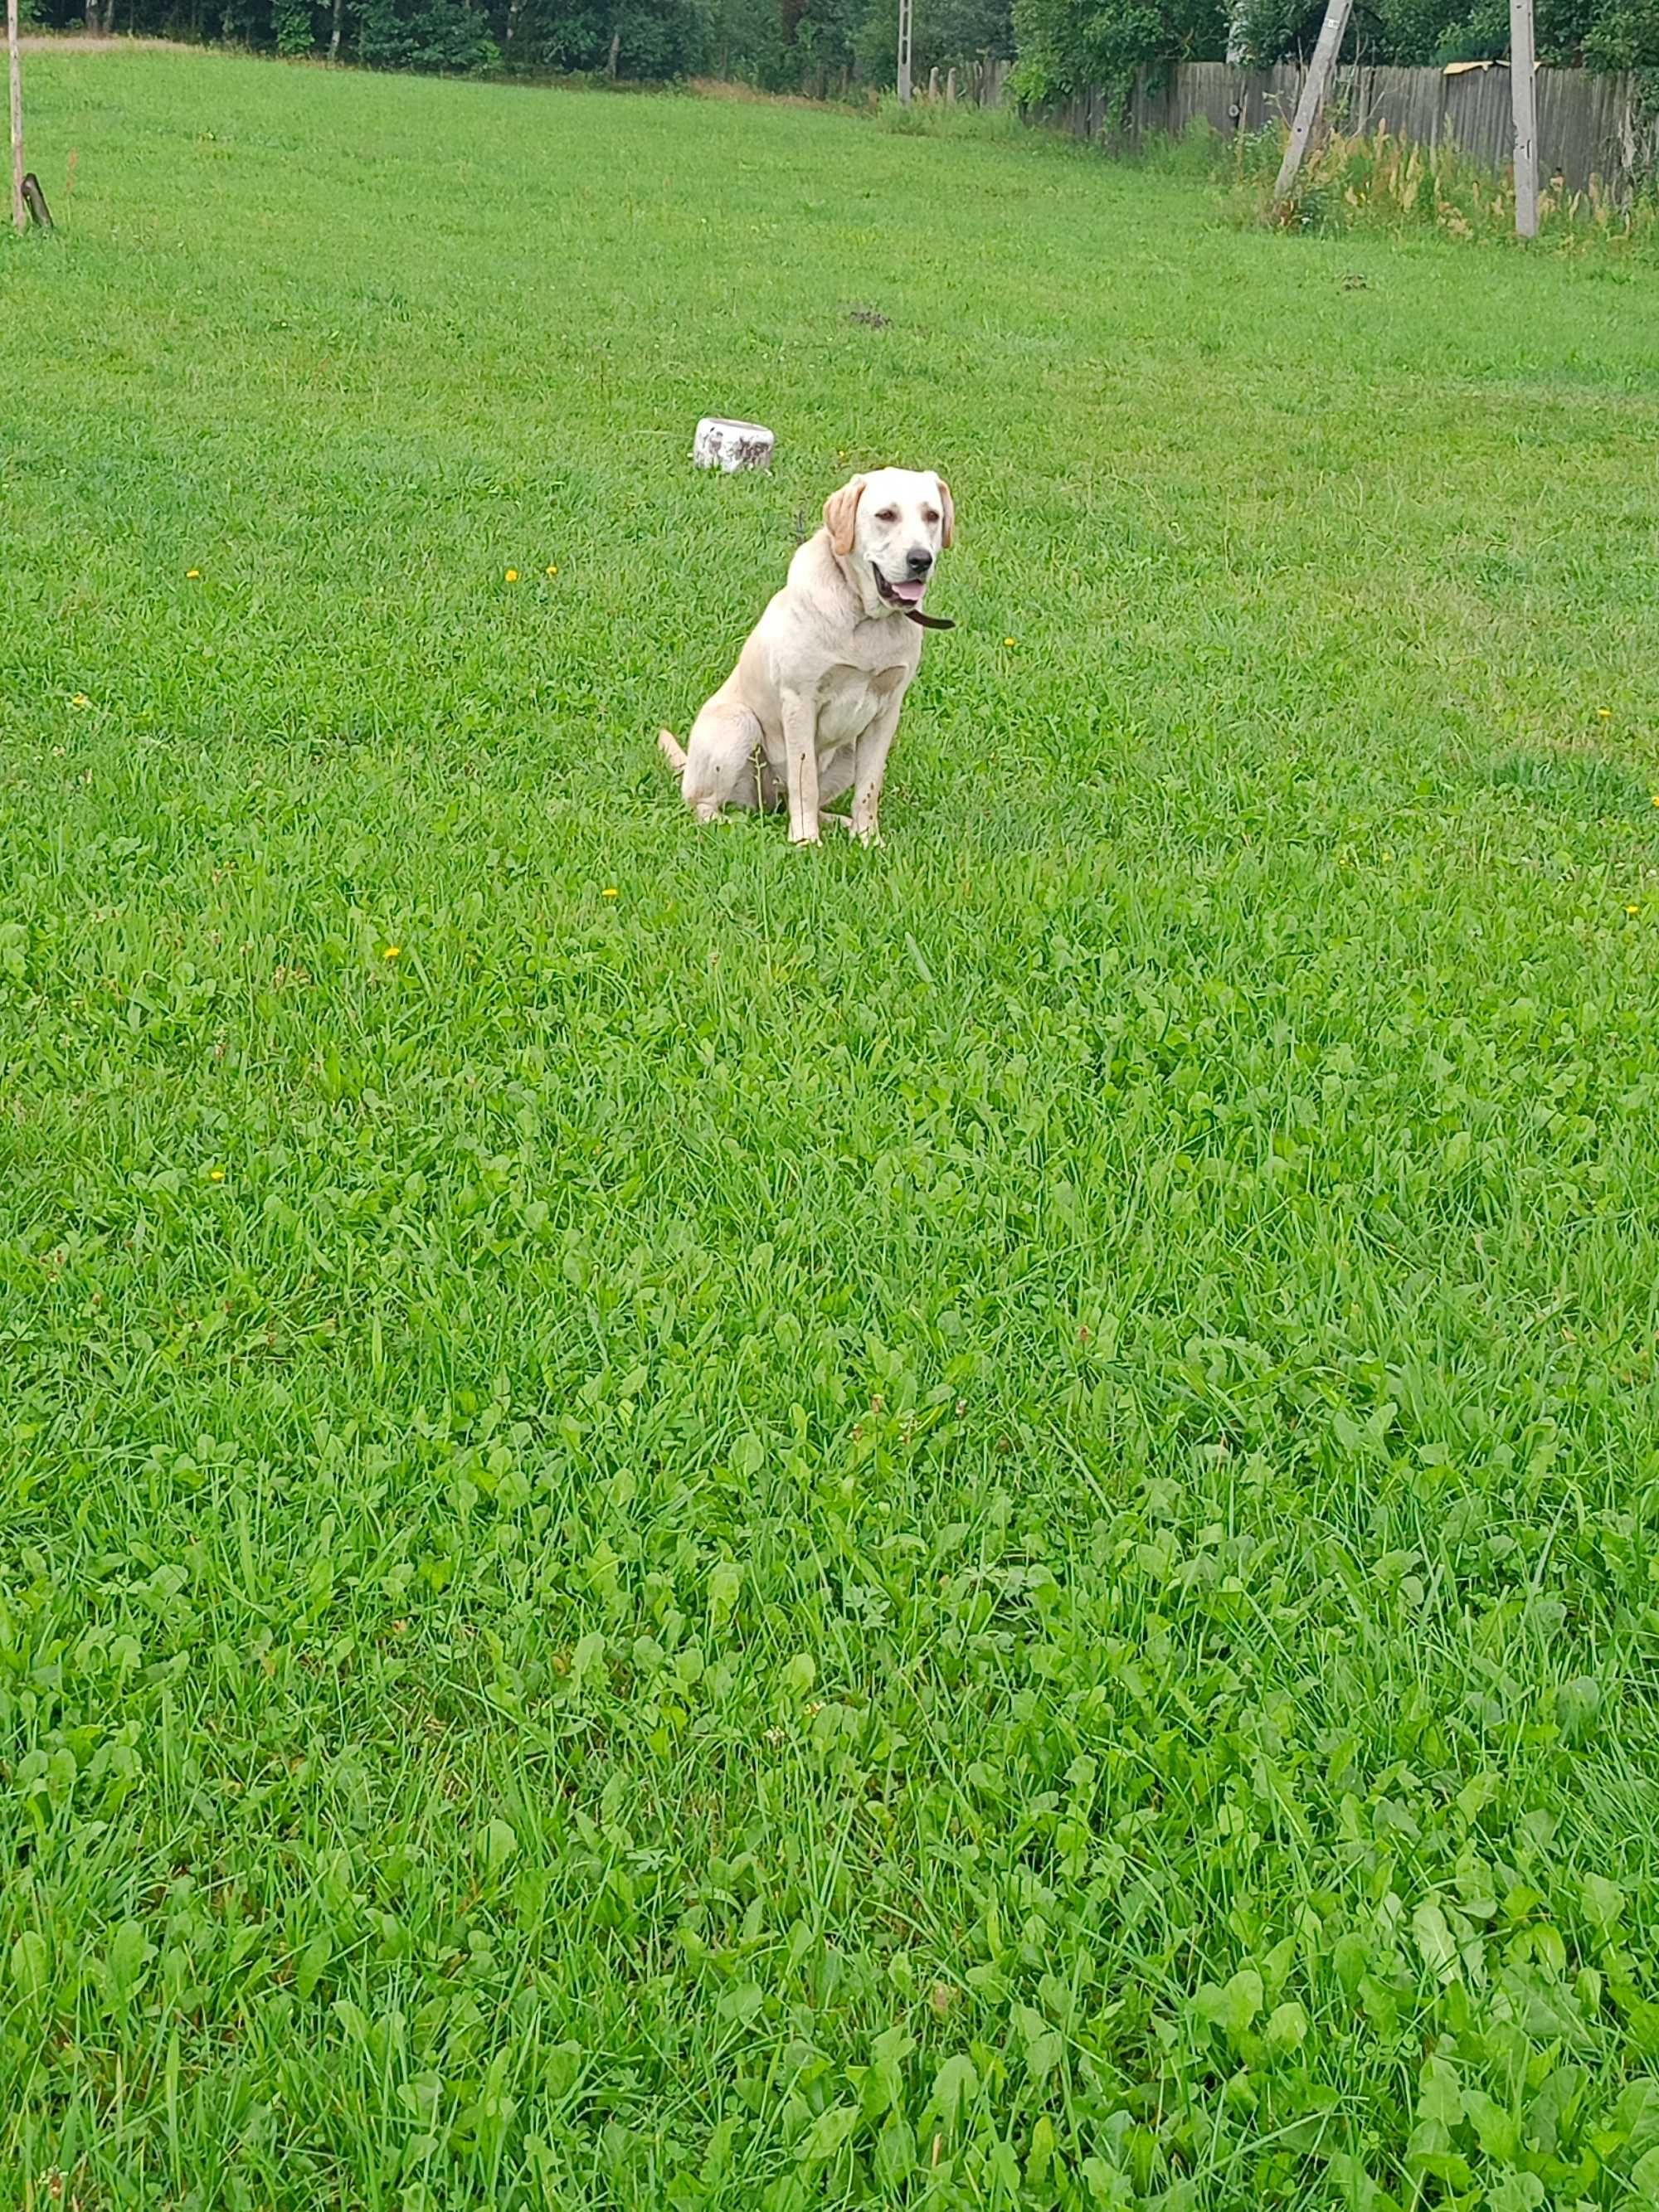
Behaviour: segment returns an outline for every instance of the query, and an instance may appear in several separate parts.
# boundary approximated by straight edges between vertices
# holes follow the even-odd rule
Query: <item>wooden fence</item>
[[[1508,67],[1497,64],[1455,70],[1347,67],[1339,71],[1328,116],[1348,133],[1374,133],[1384,128],[1396,137],[1423,144],[1454,143],[1468,158],[1497,172],[1507,167],[1512,156],[1513,127]],[[1305,72],[1296,64],[1281,64],[1264,71],[1200,62],[1139,79],[1121,118],[1114,114],[1107,95],[1097,91],[1066,101],[1053,119],[1082,138],[1108,138],[1133,151],[1152,135],[1180,136],[1200,119],[1224,138],[1291,119]],[[1569,191],[1586,191],[1594,175],[1616,198],[1659,166],[1659,127],[1640,107],[1632,80],[1621,76],[1543,67],[1537,76],[1540,173],[1546,179],[1559,175]],[[1001,105],[1010,64],[989,60],[969,74],[964,93],[985,106]]]

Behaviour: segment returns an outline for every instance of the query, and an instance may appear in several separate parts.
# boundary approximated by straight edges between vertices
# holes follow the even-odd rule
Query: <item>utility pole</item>
[[[897,68],[897,96],[901,106],[908,106],[912,97],[912,48],[913,0],[899,0]],[[9,0],[9,4],[15,6],[15,0]]]
[[[24,161],[19,9],[19,0],[7,0],[7,27],[9,72],[9,100],[12,213],[15,228],[21,233],[28,229],[29,217],[23,191]]]
[[[1533,0],[1510,0],[1511,54],[1510,59],[1514,141],[1514,172],[1516,235],[1525,240],[1536,236],[1539,225],[1539,173],[1536,102],[1535,47]]]
[[[1340,46],[1351,13],[1352,0],[1328,0],[1328,4],[1296,112],[1289,143],[1274,189],[1275,204],[1282,204],[1290,194],[1334,76]]]

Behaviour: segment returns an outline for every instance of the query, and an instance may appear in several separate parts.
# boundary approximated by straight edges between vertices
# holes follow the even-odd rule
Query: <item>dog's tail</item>
[[[665,728],[659,730],[658,740],[659,747],[675,775],[683,775],[687,765],[687,756],[672,732]]]

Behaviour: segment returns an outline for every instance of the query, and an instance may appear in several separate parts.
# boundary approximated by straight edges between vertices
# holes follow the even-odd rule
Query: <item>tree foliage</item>
[[[1014,20],[1020,66],[1014,82],[1015,96],[1035,104],[1093,87],[1125,88],[1139,70],[1193,59],[1218,58],[1225,49],[1226,16],[1219,0],[1015,0]]]
[[[1185,60],[1222,59],[1227,52],[1229,9],[1223,0],[1014,0],[1018,65],[1012,83],[1016,96],[1036,105],[1091,87],[1125,90],[1139,70],[1157,70]],[[1357,0],[1343,58],[1376,64],[1427,65],[1507,56],[1510,35],[1508,0]],[[1536,33],[1540,58],[1552,64],[1613,70],[1659,69],[1659,0],[1538,0]],[[1310,52],[1324,14],[1324,0],[1242,0],[1235,23],[1247,58],[1261,65]]]
[[[325,50],[369,66],[459,73],[494,70],[584,73],[654,82],[707,72],[775,91],[824,92],[891,83],[896,62],[898,0],[23,0],[52,28],[82,19],[103,30],[118,13],[121,29],[233,43],[294,57]],[[918,78],[988,56],[1018,56],[1013,96],[1036,105],[1092,87],[1126,89],[1137,72],[1224,56],[1230,21],[1249,58],[1261,64],[1310,50],[1324,0],[917,0],[913,59]],[[1508,0],[1356,0],[1345,58],[1402,66],[1503,57],[1509,48]],[[1537,41],[1543,61],[1595,68],[1659,71],[1659,0],[1538,0]]]
[[[25,0],[51,28],[105,28],[112,12],[121,30],[237,45],[291,57],[330,50],[338,22],[340,58],[373,67],[453,73],[514,70],[606,75],[633,81],[663,82],[706,70],[775,91],[824,90],[890,81],[896,46],[897,0]],[[921,0],[913,52],[920,72],[1012,53],[1010,0]]]
[[[1355,9],[1345,46],[1345,58],[1388,65],[1423,66],[1507,57],[1510,41],[1509,0],[1361,0]],[[1638,69],[1659,64],[1659,0],[1537,0],[1535,33],[1540,59],[1551,64],[1612,70]],[[1322,15],[1324,0],[1245,0],[1240,23],[1249,58],[1263,64],[1311,49]]]

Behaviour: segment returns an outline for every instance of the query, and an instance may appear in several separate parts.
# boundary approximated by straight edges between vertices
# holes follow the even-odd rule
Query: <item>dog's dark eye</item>
[[[891,524],[898,520],[897,510],[888,508],[878,512],[875,519],[879,522],[885,524]]]
[[[930,526],[939,521],[940,518],[938,511],[932,508],[924,508],[921,512],[921,519],[924,523]]]

